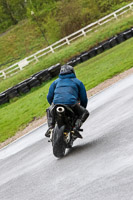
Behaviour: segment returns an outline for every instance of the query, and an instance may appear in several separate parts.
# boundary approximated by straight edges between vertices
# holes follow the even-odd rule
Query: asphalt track
[[[74,146],[70,151],[66,152],[66,156],[62,159],[58,159],[53,156],[52,151],[51,143],[48,143],[46,138],[44,138],[44,133],[47,127],[47,124],[42,126],[13,143],[0,150],[0,200],[133,200],[133,75],[130,76],[120,81],[98,94],[89,99],[88,106],[88,110],[92,113],[84,125],[83,140],[79,139],[75,142]]]

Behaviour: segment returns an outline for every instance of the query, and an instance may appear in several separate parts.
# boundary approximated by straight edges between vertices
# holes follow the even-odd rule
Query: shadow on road
[[[71,155],[77,154],[77,153],[91,149],[95,148],[100,141],[100,137],[99,139],[93,141],[89,141],[89,142],[83,144],[77,145],[73,147],[67,151],[65,156],[67,157]]]

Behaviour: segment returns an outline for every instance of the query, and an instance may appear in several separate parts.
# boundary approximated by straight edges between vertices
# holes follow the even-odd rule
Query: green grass
[[[13,99],[11,103],[0,106],[0,143],[11,137],[19,130],[21,130],[26,127],[27,124],[36,118],[39,118],[45,115],[45,111],[48,105],[46,98],[48,91],[50,85],[54,79],[44,84],[39,88],[34,88],[30,93],[19,98]],[[105,80],[112,77],[117,74],[126,70],[133,67],[133,37],[123,43],[85,62],[75,67],[76,74],[79,79],[85,84],[86,90],[88,90],[94,87]]]
[[[37,23],[29,18],[19,22],[17,25],[11,27],[1,36],[0,37],[0,65],[4,63],[6,63],[12,60],[12,59],[16,59],[16,61],[15,60],[10,63],[3,66],[0,66],[0,69],[2,69],[18,61],[19,60],[24,58],[47,46],[48,45],[41,33],[40,28],[45,32],[45,36],[46,36],[49,43],[50,44],[54,43],[55,41],[59,40],[61,33],[55,25],[48,17],[47,16],[45,20],[41,17],[37,18],[39,19],[40,29],[37,24]],[[97,15],[100,17],[107,15],[109,13],[113,12],[113,11],[122,7],[132,1],[130,0],[129,0],[125,2],[121,1],[123,2],[118,2],[116,6],[111,7],[105,11],[103,11]],[[55,31],[56,34],[53,35],[52,31],[49,27],[47,31],[47,26],[44,21],[46,20],[51,25],[53,24]],[[40,15],[43,15],[43,11],[41,12],[42,14]],[[58,30],[60,33],[58,34],[57,35]],[[65,20],[65,18],[62,19]],[[90,20],[87,21],[90,22]],[[103,5],[104,7],[104,2]],[[96,18],[95,21],[97,20]]]
[[[28,66],[22,71],[20,72],[16,75],[5,80],[0,81],[0,92],[1,92],[13,86],[29,77],[33,74],[43,69],[45,69],[59,62],[59,63],[63,64],[65,63],[71,58],[76,55],[78,55],[82,52],[87,50],[96,45],[100,42],[107,39],[120,32],[126,30],[126,29],[131,27],[133,23],[133,13],[120,18],[121,19],[115,20],[114,19],[113,23],[110,23],[98,28],[98,31],[94,32],[94,31],[85,37],[81,38],[78,40],[74,42],[69,46],[64,47],[53,54],[52,53],[45,57],[45,56],[40,59],[40,62],[36,63],[33,64],[33,63]]]
[[[3,69],[12,64],[15,63],[24,58],[47,46],[45,43],[44,38],[43,38],[41,33],[37,28],[35,24],[33,24],[33,22],[29,20],[25,20],[23,21],[22,21],[17,25],[10,30],[6,32],[3,36],[0,37],[0,64],[8,62],[13,59],[17,59],[18,57],[18,60],[12,62],[7,65],[1,66],[0,69]]]

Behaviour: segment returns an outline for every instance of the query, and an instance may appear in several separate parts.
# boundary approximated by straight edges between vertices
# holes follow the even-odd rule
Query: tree
[[[9,17],[11,20],[13,24],[17,24],[18,22],[14,15],[14,13],[8,1],[9,0],[1,0],[1,4],[3,8],[3,12],[8,16],[9,16]]]
[[[11,25],[16,25],[18,22],[26,17],[26,11],[25,0],[0,0],[0,23],[1,21],[0,27],[4,28],[2,29],[4,30],[10,26]],[[1,29],[0,31],[1,33]]]

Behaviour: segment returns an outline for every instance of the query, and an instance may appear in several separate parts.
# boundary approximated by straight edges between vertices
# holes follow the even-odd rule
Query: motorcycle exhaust
[[[56,108],[57,112],[59,113],[63,113],[65,110],[65,108],[60,106]]]

